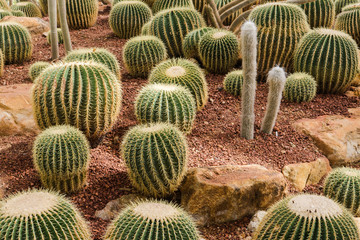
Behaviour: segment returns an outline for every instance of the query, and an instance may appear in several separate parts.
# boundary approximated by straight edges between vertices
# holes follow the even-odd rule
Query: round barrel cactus
[[[335,9],[336,15],[340,14],[341,13],[343,8],[348,5],[357,4],[355,3],[360,3],[360,0],[337,0],[333,1],[335,2]]]
[[[54,192],[43,190],[34,190],[36,189],[16,193],[3,200],[0,209],[0,239],[5,240],[21,239],[22,240],[47,239],[63,239],[86,240],[91,239],[91,234],[85,220],[73,204],[65,197]]]
[[[356,4],[354,4],[344,7],[342,13],[338,15],[335,24],[335,29],[343,31],[350,35],[356,41],[358,46],[360,46],[360,3]]]
[[[261,81],[265,81],[269,71],[277,65],[284,68],[286,72],[293,72],[293,59],[295,48],[301,37],[310,30],[306,15],[302,9],[294,4],[277,2],[279,3],[267,3],[254,8],[249,17],[256,25],[258,29],[258,49],[257,53],[258,79]]]
[[[360,239],[357,226],[353,217],[350,212],[339,204],[328,198],[323,196],[304,194],[291,196],[280,201],[268,210],[267,213],[260,223],[253,236],[253,240],[265,240],[269,239],[274,240],[290,239],[305,240],[328,239],[356,240]]]
[[[68,25],[70,29],[84,29],[92,27],[96,22],[97,21],[98,13],[98,1],[96,0],[66,0],[66,7],[67,19]]]
[[[11,10],[11,14],[14,16],[19,17],[26,17],[25,13],[19,10]]]
[[[185,37],[188,33],[195,29],[201,28],[206,26],[205,22],[202,16],[196,10],[188,8],[172,8],[174,9],[164,10],[156,14],[151,21],[150,29],[149,34],[159,37],[164,43],[167,48],[170,57],[179,56],[183,55],[182,45]]]
[[[147,123],[164,122],[173,124],[179,128],[182,132],[188,133],[191,131],[196,112],[196,105],[191,92],[182,86],[169,84],[149,84],[142,89],[138,95],[135,104],[135,113],[138,121],[143,124]]]
[[[152,7],[153,4],[155,0],[139,0],[145,3],[150,7]],[[138,0],[113,0],[112,2],[112,6],[114,6],[118,3],[122,1],[140,1]]]
[[[306,16],[307,14],[309,24],[311,28],[315,28],[322,27],[330,28],[333,26],[335,19],[335,4],[333,0],[315,0],[315,1],[299,5],[304,9]]]
[[[138,1],[121,1],[114,6],[110,12],[109,21],[110,26],[114,33],[119,37],[123,39],[128,39],[135,36],[140,35],[142,26],[146,23],[151,19],[152,15],[151,10],[148,5],[142,2]]]
[[[0,8],[6,10],[10,10],[10,8],[7,2],[7,0],[0,0]]]
[[[121,84],[119,80],[108,68],[101,64],[93,62],[72,62],[53,65],[44,70],[35,82],[32,92],[33,106],[36,121],[41,129],[45,129],[51,126],[58,125],[71,125],[76,127],[84,133],[92,145],[96,146],[107,131],[109,131],[119,116],[122,98]]]
[[[171,203],[168,203],[164,201],[142,201],[135,203],[133,203],[123,210],[120,213],[116,219],[111,224],[107,230],[104,239],[107,240],[182,240],[188,239],[189,240],[199,240],[200,237],[195,225],[189,215],[179,207]],[[140,237],[138,230],[142,228]]]
[[[104,65],[110,69],[112,73],[113,73],[119,78],[121,77],[120,66],[115,55],[103,48],[83,48],[75,50],[74,50],[68,53],[66,57],[64,59],[65,62],[88,61],[92,61],[100,63]]]
[[[58,44],[64,44],[64,40],[63,35],[61,28],[57,28],[58,42]],[[48,31],[47,34],[47,40],[48,44],[51,44],[51,31]]]
[[[201,39],[199,45],[199,55],[202,63],[208,71],[218,74],[222,74],[226,73],[234,67],[237,62],[240,50],[239,42],[235,34],[229,31],[225,30],[216,30],[206,33]]]
[[[41,11],[47,15],[48,13],[48,0],[38,0],[40,7]]]
[[[12,16],[12,13],[6,10],[0,9],[0,20],[6,16]]]
[[[342,168],[337,168],[331,171],[327,177],[324,184],[324,193],[325,195],[341,204],[347,208],[356,216],[360,216],[360,170],[353,168],[344,167]]]
[[[156,124],[140,125],[133,128],[126,134],[122,144],[122,154],[128,169],[129,177],[133,185],[143,194],[154,197],[165,197],[171,195],[177,190],[185,175],[187,167],[187,145],[186,138],[180,130],[171,124],[161,123]]]
[[[33,51],[33,46],[30,34],[26,27],[14,22],[4,22],[0,24],[0,47],[3,51],[5,59],[5,63],[8,64],[17,63],[21,63],[30,59],[32,55]]]
[[[34,82],[35,79],[39,76],[42,71],[51,65],[51,64],[47,62],[40,61],[31,65],[30,70],[29,68],[29,73],[30,79]]]
[[[303,73],[299,72],[301,73],[296,73],[292,74],[287,78],[284,89],[283,96],[284,99],[290,102],[295,102],[299,103],[304,102],[308,102],[312,100],[316,95],[317,89],[317,84],[314,78],[310,75],[306,73]]]
[[[207,1],[205,0],[193,0],[193,2],[195,9],[199,12],[203,14],[204,8],[207,4]]]
[[[242,13],[242,9],[241,9],[234,12],[228,17],[223,21],[223,24],[228,26],[229,25]],[[233,1],[234,0],[215,0],[216,6],[218,10],[220,9],[227,4]]]
[[[348,34],[331,29],[319,28],[307,33],[301,40],[297,46],[294,57],[295,67],[295,71],[300,72],[306,72],[312,75],[318,83],[318,92],[323,93],[342,93],[346,91],[357,74],[358,62],[359,62],[356,43]]]
[[[155,0],[152,7],[152,10],[154,14],[163,10],[174,8],[184,7],[194,9],[194,6],[192,0]]]
[[[33,3],[31,2],[20,2],[12,5],[11,8],[13,10],[19,10],[25,13],[26,17],[37,17],[41,18],[42,16],[41,10]]]
[[[149,33],[150,26],[151,24],[151,20],[150,20],[144,24],[141,29],[141,35],[148,35]]]
[[[203,35],[212,30],[214,30],[214,28],[208,27],[204,27],[202,28],[196,29],[187,34],[184,39],[183,45],[183,49],[184,57],[187,58],[192,58],[199,59],[199,42]]]
[[[235,96],[241,96],[242,92],[243,78],[243,71],[241,70],[234,70],[236,71],[229,72],[225,77],[223,83],[224,90],[229,93]]]
[[[196,64],[186,59],[170,59],[159,64],[152,70],[149,78],[149,82],[153,83],[174,84],[181,85],[188,89],[191,93],[195,100],[197,108],[197,110],[201,110],[207,102],[208,98],[208,92],[207,83],[205,79],[205,76],[201,68]]]

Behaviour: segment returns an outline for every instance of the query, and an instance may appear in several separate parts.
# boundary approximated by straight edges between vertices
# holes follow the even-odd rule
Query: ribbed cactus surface
[[[11,14],[14,16],[19,17],[26,17],[25,13],[19,10],[11,10]]]
[[[46,14],[47,16],[48,12],[48,0],[40,0],[38,1],[42,12]]]
[[[12,13],[11,12],[6,10],[0,9],[0,20],[6,16],[12,16]]]
[[[205,0],[192,0],[195,8],[198,12],[203,13],[204,9],[204,8],[207,4],[207,1]]]
[[[17,23],[13,22],[4,22],[0,24],[0,48],[2,49],[5,59],[5,63],[8,64],[17,63],[21,63],[30,59],[32,55],[33,50],[33,46],[30,33],[25,27]]]
[[[94,147],[107,131],[109,131],[117,119],[120,111],[122,96],[121,84],[119,80],[108,68],[101,64],[93,62],[72,62],[54,65],[44,70],[35,83],[32,91],[33,107],[36,121],[41,129],[45,129],[51,126],[64,124],[74,126],[81,130],[87,137]]]
[[[147,77],[151,69],[156,65],[162,61],[166,59],[167,55],[166,48],[163,42],[158,38],[154,36],[146,35],[132,38],[126,43],[123,49],[123,60],[125,67],[133,77]]]
[[[199,59],[199,43],[203,35],[212,30],[214,30],[214,28],[208,27],[204,27],[202,28],[196,29],[187,34],[184,39],[183,45],[183,49],[184,57],[187,58],[192,58]]]
[[[335,2],[335,7],[336,15],[337,15],[341,13],[343,8],[348,5],[357,4],[355,3],[360,3],[360,0],[337,0],[333,1]]]
[[[27,17],[42,17],[41,11],[34,3],[30,2],[20,2],[12,5],[11,8],[13,10],[19,10],[23,12],[24,12]]]
[[[194,6],[192,0],[155,0],[153,6],[152,5],[152,10],[154,14],[163,10],[182,7],[194,9]]]
[[[335,4],[333,0],[315,0],[315,1],[303,4],[300,5],[305,12],[308,18],[308,22],[309,22],[311,28],[315,28],[322,27],[330,28],[333,26],[335,19]]]
[[[182,45],[186,35],[193,30],[198,28],[205,27],[205,22],[202,16],[196,10],[187,8],[172,8],[174,9],[164,10],[156,14],[152,19],[149,34],[159,37],[163,41],[167,48],[170,57],[179,56],[183,55]]]
[[[149,31],[151,23],[151,20],[150,20],[144,24],[141,29],[141,35],[149,35]]]
[[[356,41],[358,46],[360,46],[360,3],[356,3],[358,4],[347,5],[349,6],[344,7],[342,13],[338,15],[335,24],[335,29],[343,31],[349,34]]]
[[[253,240],[275,240],[292,239],[303,240],[330,239],[355,240],[360,239],[357,226],[353,217],[350,212],[340,205],[332,200],[322,196],[306,194],[302,194],[285,198],[277,203],[267,211],[267,213],[260,223],[253,236]]]
[[[1,49],[0,50],[0,77],[2,77],[4,73],[4,68],[5,62],[4,55]]]
[[[308,102],[312,100],[316,95],[317,89],[317,84],[314,78],[310,75],[306,73],[294,73],[289,76],[286,81],[284,89],[283,98],[288,101],[291,102],[298,102],[296,103],[304,102]]]
[[[83,29],[88,28],[92,26],[96,23],[98,15],[98,1],[96,0],[66,0],[66,7],[67,19],[68,25],[70,29]]]
[[[154,197],[165,197],[171,195],[176,191],[184,177],[187,167],[187,145],[186,138],[180,130],[171,124],[157,123],[158,124],[140,125],[133,128],[126,134],[122,144],[122,154],[127,166],[129,177],[133,185],[141,192],[146,195]]]
[[[164,84],[149,84],[142,89],[138,95],[135,104],[135,113],[138,121],[143,124],[148,123],[164,122],[173,124],[179,128],[182,132],[188,133],[191,131],[195,117],[196,111],[196,105],[193,97],[190,91],[180,85]]]
[[[61,28],[58,28],[57,30],[58,40],[58,44],[63,44],[64,42],[63,34]],[[48,44],[52,45],[51,44],[51,33],[49,33],[52,31],[50,31],[48,32],[47,33],[47,40]]]
[[[340,31],[322,28],[320,28],[312,31],[305,35],[298,44],[294,55],[295,71],[300,72],[306,72],[312,75],[318,83],[318,92],[323,93],[344,93],[350,85],[357,73],[358,63],[359,62],[356,42],[347,34]]]
[[[32,64],[29,70],[29,75],[31,80],[34,82],[35,79],[39,76],[42,71],[51,65],[51,64],[47,62],[40,61],[38,62],[34,62],[36,63]]]
[[[235,96],[241,96],[242,92],[243,80],[244,82],[243,71],[241,70],[234,70],[236,71],[229,72],[225,77],[223,83],[224,90],[229,93]]]
[[[107,230],[104,239],[107,240],[181,240],[199,240],[200,237],[195,225],[189,215],[179,207],[171,203],[168,203],[164,201],[140,201],[132,204],[125,208],[111,224]],[[141,234],[139,234],[139,229],[141,229]]]
[[[223,21],[223,24],[226,25],[231,25],[232,22],[242,13],[242,9],[238,10],[233,13]],[[232,2],[234,0],[215,0],[216,6],[218,10],[225,6],[227,4]]]
[[[2,201],[0,208],[0,239],[5,240],[27,240],[54,239],[58,240],[62,239],[83,240],[88,240],[92,238],[86,222],[74,205],[66,198],[58,193],[42,190],[27,190],[29,191],[20,192],[10,196]]]

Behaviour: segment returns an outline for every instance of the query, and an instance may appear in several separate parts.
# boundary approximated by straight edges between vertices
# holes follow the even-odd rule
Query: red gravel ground
[[[209,101],[205,108],[197,114],[195,126],[188,138],[190,149],[189,167],[225,165],[226,164],[260,164],[273,169],[280,170],[286,164],[291,163],[312,161],[321,155],[310,139],[295,132],[291,126],[294,121],[303,118],[314,118],[318,116],[329,114],[341,114],[348,115],[348,108],[359,106],[360,99],[334,95],[318,95],[313,102],[299,104],[283,102],[275,129],[277,134],[269,135],[260,132],[259,127],[266,107],[267,87],[265,83],[259,84],[257,88],[256,105],[256,120],[255,139],[249,141],[240,138],[240,99],[232,96],[222,90],[222,82],[224,76],[208,74],[206,78],[209,86]],[[125,132],[132,126],[136,125],[136,119],[134,113],[134,99],[141,87],[146,84],[147,79],[134,79],[124,69],[122,79],[124,94],[122,111],[118,122],[101,145],[91,151],[91,161],[88,184],[85,189],[78,193],[69,196],[79,208],[89,222],[95,239],[101,239],[109,222],[94,217],[95,211],[104,208],[107,202],[133,191],[127,176],[124,162],[119,155],[119,145]],[[0,137],[0,161],[1,177],[6,183],[6,190],[8,194],[31,187],[41,188],[39,177],[33,167],[31,151],[35,136],[22,136]],[[71,36],[74,48],[81,47],[103,47],[113,52],[117,57],[122,66],[121,50],[126,40],[121,40],[113,34],[108,25],[108,10],[99,15],[97,25],[89,29],[83,30],[71,31]],[[33,39],[35,44],[34,53],[32,60],[21,65],[9,65],[5,67],[4,77],[0,79],[0,85],[9,85],[17,83],[31,83],[27,73],[30,65],[36,61],[50,61],[50,48],[44,36],[38,36]],[[249,235],[245,228],[250,220],[246,218],[241,221],[207,227],[199,228],[205,239],[242,239]],[[319,192],[321,186],[312,186],[304,191]],[[61,50],[61,56],[65,56],[62,45]]]

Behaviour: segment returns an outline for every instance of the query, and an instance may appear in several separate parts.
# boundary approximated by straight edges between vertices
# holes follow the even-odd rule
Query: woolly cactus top
[[[186,69],[180,66],[175,66],[168,68],[165,72],[165,73],[168,77],[172,77],[174,78],[184,76],[186,73]]]
[[[177,216],[175,215],[181,214],[181,213],[178,208],[171,204],[166,204],[163,202],[153,202],[147,201],[149,202],[145,202],[137,204],[135,206],[133,209],[134,213],[138,214],[138,215],[148,219],[155,220],[165,220],[168,218],[173,218]]]
[[[216,39],[220,39],[227,35],[227,33],[222,31],[217,31],[219,32],[214,32],[212,35],[213,38]]]
[[[177,91],[179,88],[184,89],[183,87],[173,84],[152,84],[147,86],[149,90],[150,89],[169,92]]]
[[[176,127],[170,124],[164,123],[153,123],[155,124],[141,125],[137,126],[132,130],[134,130],[145,133],[154,133],[162,131],[169,128],[173,128]]]

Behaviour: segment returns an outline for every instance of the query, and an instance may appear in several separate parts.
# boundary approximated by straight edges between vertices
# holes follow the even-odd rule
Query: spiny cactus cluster
[[[135,112],[137,120],[142,124],[149,123],[162,122],[174,124],[176,126],[182,131],[186,133],[190,133],[195,118],[196,110],[196,105],[190,91],[184,87],[179,85],[165,84],[149,84],[142,89],[136,98],[135,107]]]
[[[61,28],[57,28],[58,42],[58,44],[64,44],[64,40],[63,35]],[[48,44],[51,44],[51,31],[47,32],[47,40]]]
[[[186,138],[180,130],[171,124],[161,123],[156,124],[140,125],[133,128],[126,134],[122,144],[122,154],[127,166],[130,180],[135,187],[141,192],[146,195],[154,197],[165,197],[174,193],[181,183],[185,174],[187,167],[187,145]]]
[[[360,0],[335,0],[335,9],[336,15],[337,15],[341,13],[343,8],[348,5],[357,4],[355,3],[360,3]]]
[[[200,237],[195,225],[189,215],[179,207],[171,203],[168,203],[164,201],[147,201],[149,200],[133,203],[122,211],[116,219],[111,224],[108,229],[104,238],[106,240],[149,240],[147,239],[156,240],[179,240],[184,239],[199,240]],[[141,235],[137,234],[139,229],[142,229]]]
[[[155,0],[153,6],[152,5],[152,10],[154,14],[163,10],[182,7],[194,9],[194,6],[192,0]]]
[[[31,58],[33,50],[33,46],[30,33],[25,27],[17,23],[13,22],[4,22],[0,24],[0,47],[3,51],[5,59],[5,63],[8,64],[17,63],[21,63]]]
[[[114,6],[110,12],[109,21],[110,26],[114,33],[119,37],[123,39],[128,39],[135,36],[139,35],[144,24],[148,22],[151,18],[152,14],[151,10],[148,5],[142,2],[138,1],[121,1]]]
[[[200,41],[199,46],[199,55],[202,63],[208,71],[219,74],[223,74],[226,73],[234,67],[237,62],[240,50],[239,42],[235,34],[229,31],[225,30],[215,30],[205,33]]]
[[[145,36],[140,36],[132,38],[126,43],[123,49],[123,60],[125,67],[133,77],[147,77],[151,69],[157,64],[166,59],[167,55],[166,48],[163,42],[158,38],[154,36],[147,35]]]
[[[89,140],[94,147],[108,130],[109,131],[117,119],[120,111],[122,96],[121,84],[119,80],[108,68],[101,64],[93,62],[71,62],[69,63],[56,64],[45,69],[35,82],[32,92],[33,107],[36,121],[41,129],[45,129],[51,126],[64,124],[74,126],[81,130]]]
[[[315,28],[322,27],[330,28],[333,26],[335,19],[335,4],[333,0],[314,0],[316,1],[306,3],[300,5],[304,10],[308,18],[308,22],[309,22],[311,28]]]
[[[5,240],[19,239],[23,240],[46,239],[65,239],[88,240],[92,238],[88,227],[84,219],[72,203],[65,197],[54,192],[42,190],[29,190],[12,195],[2,201],[0,208],[0,239]]]
[[[67,19],[68,25],[70,29],[83,29],[88,28],[92,26],[96,23],[98,14],[98,1],[96,0],[66,0],[66,7]]]
[[[12,13],[11,12],[6,10],[0,9],[0,20],[6,16],[12,16]]]
[[[357,226],[353,217],[346,209],[337,203],[323,196],[312,195],[308,194],[301,194],[303,195],[290,196],[280,201],[270,208],[258,227],[253,237],[254,240],[264,240],[270,239],[274,240],[287,239],[297,239],[301,240],[310,239],[331,239],[354,240],[360,239]]]
[[[243,77],[243,71],[241,70],[234,70],[236,71],[229,72],[225,77],[223,83],[224,90],[229,93],[235,96],[241,96],[242,92],[242,87],[244,78]]]
[[[14,16],[19,17],[25,17],[26,16],[25,13],[19,10],[11,10],[11,14]]]
[[[349,35],[340,31],[322,28],[319,28],[307,33],[301,40],[297,46],[294,56],[295,67],[295,71],[300,72],[306,72],[312,75],[318,83],[318,92],[323,93],[344,93],[350,85],[356,75],[359,61],[357,51],[357,44]]]
[[[289,101],[290,102],[295,102],[299,103],[304,102],[308,102],[312,100],[316,95],[317,89],[317,84],[314,78],[310,75],[306,73],[304,73],[298,72],[300,73],[295,73],[290,75],[287,79],[285,84],[284,93],[283,95],[285,100]]]
[[[41,18],[42,16],[41,10],[33,3],[31,2],[20,2],[12,5],[11,8],[13,10],[19,10],[25,13],[26,17],[37,17]]]
[[[184,39],[183,46],[183,52],[185,57],[188,58],[192,58],[199,59],[199,43],[203,35],[212,30],[214,30],[214,28],[208,27],[204,27],[202,28],[196,29],[187,34]]]
[[[33,80],[33,83],[35,79],[39,76],[42,71],[51,65],[51,64],[47,62],[40,61],[31,65],[30,69],[29,70],[29,76],[32,82]]]
[[[349,34],[356,41],[358,46],[360,46],[360,23],[359,25],[360,19],[360,3],[355,4],[349,5],[343,8],[342,13],[337,16],[335,24],[335,29],[343,31]]]

